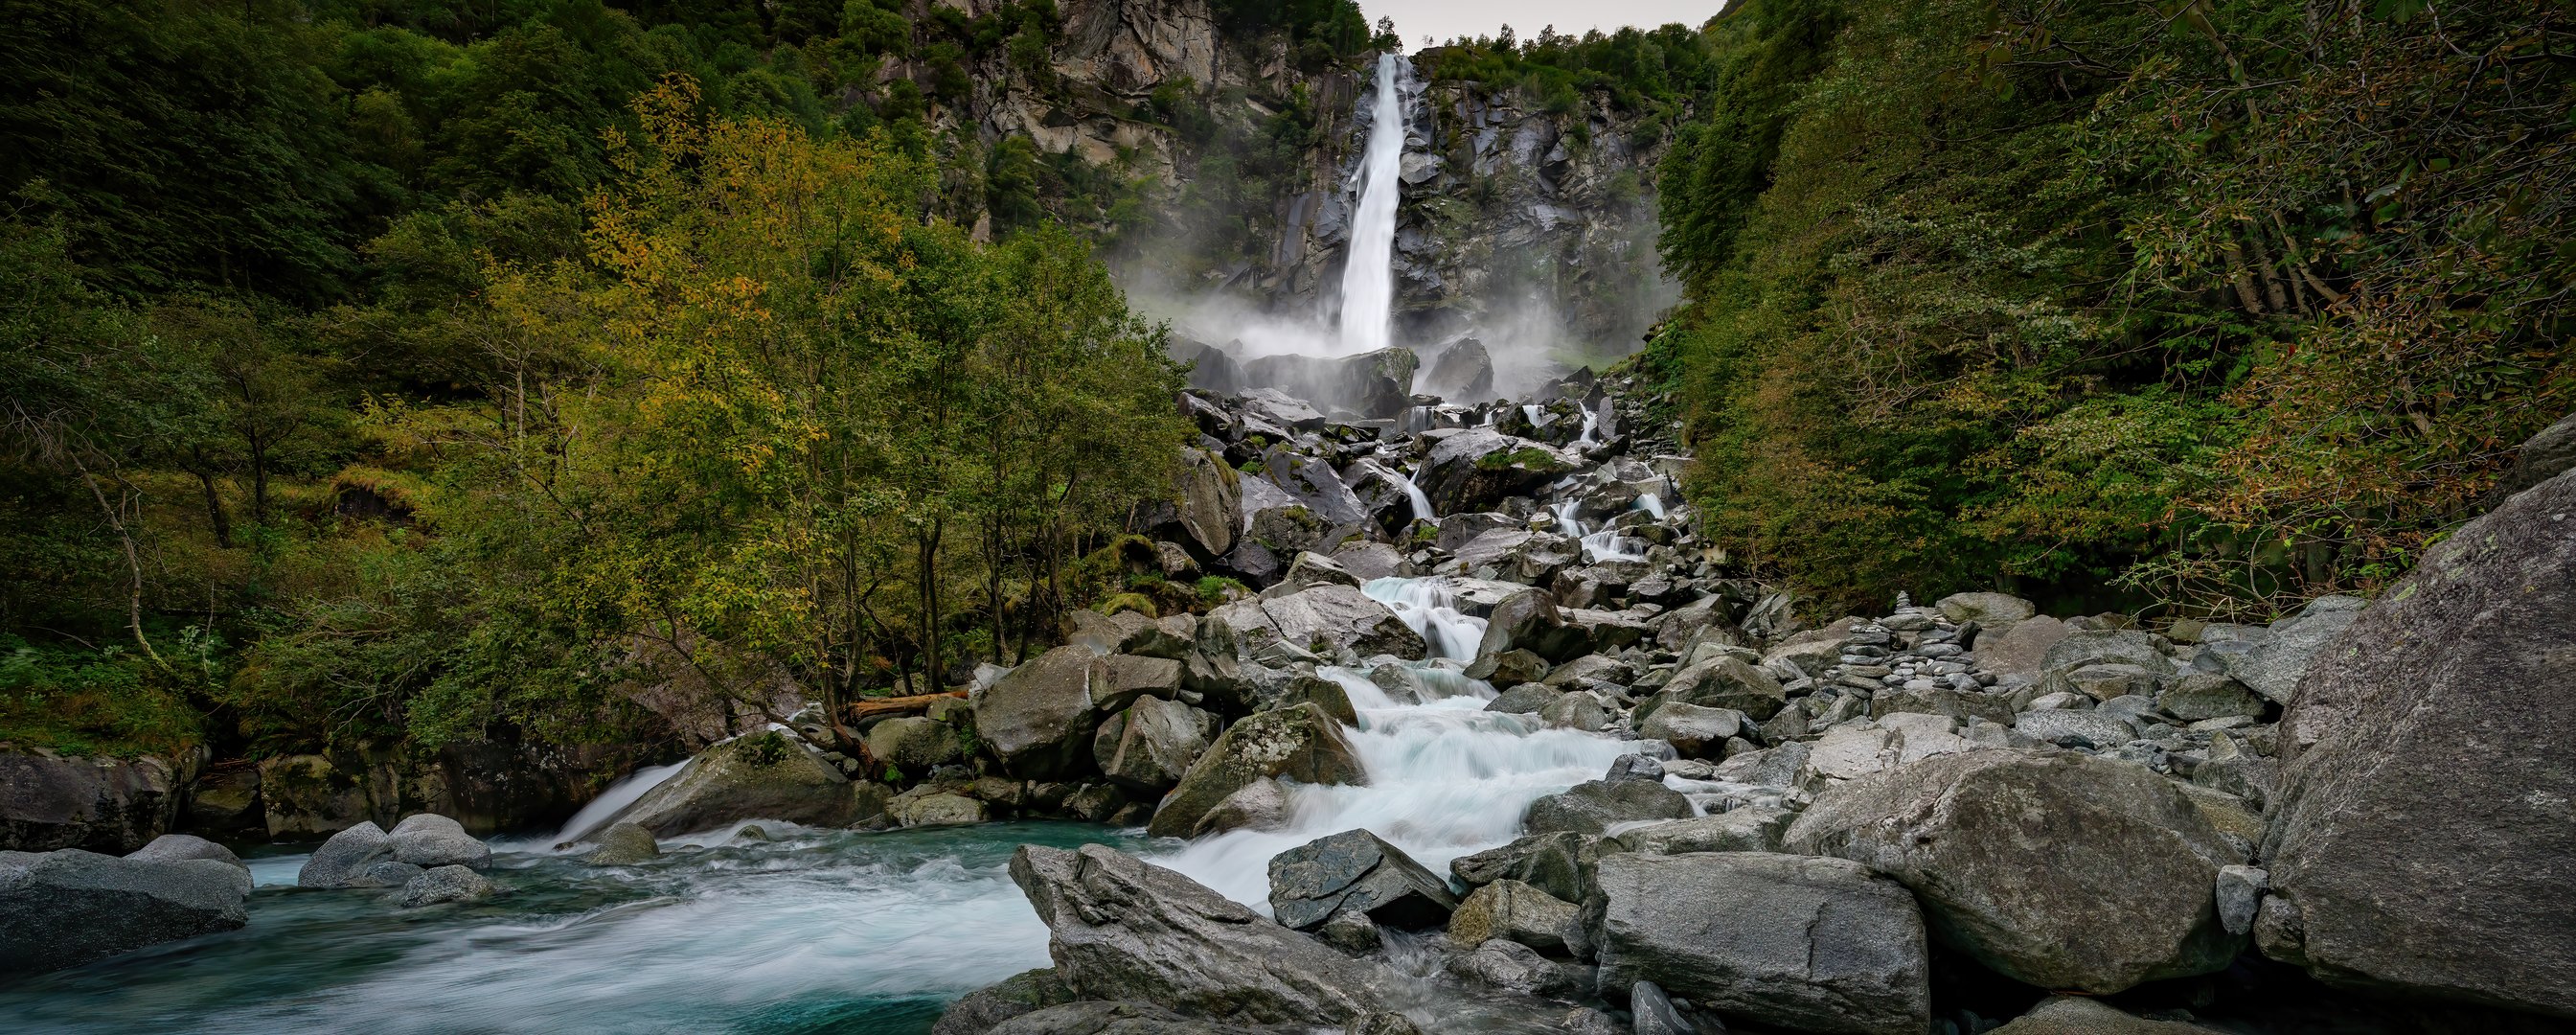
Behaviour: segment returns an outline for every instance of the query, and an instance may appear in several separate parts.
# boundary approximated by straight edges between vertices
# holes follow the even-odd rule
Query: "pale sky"
[[[1559,0],[1360,0],[1361,9],[1373,25],[1380,16],[1392,16],[1408,51],[1421,49],[1426,33],[1444,43],[1454,36],[1492,36],[1508,23],[1524,41],[1551,23],[1561,33],[1578,36],[1594,27],[1608,33],[1624,26],[1655,27],[1672,21],[1695,27],[1724,7],[1724,0],[1589,0],[1573,4]]]

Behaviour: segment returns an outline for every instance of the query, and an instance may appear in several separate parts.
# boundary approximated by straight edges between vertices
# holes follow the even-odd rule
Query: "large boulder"
[[[1559,573],[1579,563],[1584,555],[1578,540],[1570,537],[1518,527],[1489,530],[1470,539],[1454,551],[1452,558],[1440,571],[1482,576],[1533,586],[1549,586]]]
[[[1072,774],[1085,754],[1099,719],[1094,690],[1106,684],[1106,662],[1087,647],[1069,645],[1055,648],[1015,668],[975,697],[973,706],[977,735],[1011,774],[1026,778],[1047,778]]]
[[[393,862],[392,851],[386,832],[371,821],[363,821],[334,833],[313,851],[299,870],[297,886],[312,888],[335,888],[378,885],[365,877],[369,868],[380,862]]]
[[[1366,773],[1342,732],[1343,726],[1313,703],[1302,703],[1289,708],[1255,714],[1233,724],[1193,763],[1158,809],[1149,825],[1149,834],[1160,837],[1190,837],[1198,833],[1201,819],[1238,791],[1267,778],[1286,778],[1309,784],[1365,784]]]
[[[1529,834],[1499,847],[1453,859],[1449,868],[1460,884],[1472,889],[1500,880],[1513,880],[1529,884],[1552,896],[1570,902],[1580,902],[1588,893],[1600,848],[1600,838],[1567,831]]]
[[[1718,655],[1678,671],[1654,698],[1657,709],[1664,702],[1678,702],[1705,707],[1734,710],[1757,722],[1774,717],[1788,700],[1783,684],[1768,671],[1731,656]],[[1640,721],[1651,718],[1656,709],[1647,708]]]
[[[1266,650],[1279,645],[1323,657],[1391,655],[1405,659],[1421,659],[1427,651],[1426,641],[1385,606],[1354,587],[1327,584],[1271,599],[1243,600],[1209,612],[1203,629],[1231,647],[1236,657],[1258,661]]]
[[[2576,840],[2576,700],[2565,691],[2576,637],[2576,474],[2560,474],[2456,531],[2314,656],[2280,724],[2281,774],[2263,850],[2274,895],[2264,909],[2298,921],[2268,952],[2303,964],[2329,982],[2397,993],[2493,1004],[2576,1019]]]
[[[1494,396],[1494,371],[1489,351],[1479,340],[1468,337],[1439,352],[1421,377],[1420,388],[1451,402],[1470,403],[1491,400]]]
[[[2108,994],[2148,981],[2214,972],[2227,966],[2244,942],[2223,929],[2212,894],[2220,868],[2243,861],[2173,783],[2133,763],[2053,750],[1994,749],[1936,756],[1825,789],[1785,834],[1787,851],[1850,858],[1903,883],[1919,896],[1935,937],[2000,973],[2040,987]]]
[[[1933,608],[1955,623],[1976,622],[1984,629],[1999,630],[2036,616],[2036,608],[2030,601],[2005,594],[1990,592],[1969,592],[1949,595],[1936,602]]]
[[[1444,880],[1419,864],[1400,849],[1364,829],[1354,829],[1317,839],[1274,856],[1268,866],[1272,915],[1282,925],[1307,931],[1320,927],[1337,912],[1348,910],[1366,915],[1376,923],[1401,929],[1418,929],[1441,925],[1459,904]]]
[[[479,867],[489,864],[491,849],[480,840],[473,837],[454,819],[431,813],[422,813],[406,817],[387,835],[387,845],[396,861],[427,868],[454,865]]]
[[[2310,602],[2296,614],[2271,625],[2268,633],[2241,655],[2226,656],[2225,671],[2231,676],[2265,698],[2278,703],[2288,703],[2311,661],[2352,623],[2368,602],[2352,596],[2327,596]]]
[[[1507,497],[1530,495],[1575,469],[1575,464],[1553,448],[1541,442],[1505,435],[1489,428],[1435,430],[1422,436],[1433,442],[1415,478],[1439,514],[1494,510]]]
[[[1642,780],[1600,781],[1596,779],[1533,801],[1524,814],[1524,827],[1532,834],[1563,832],[1592,835],[1604,834],[1612,825],[1628,822],[1685,818],[1694,813],[1687,797],[1659,782]]]
[[[494,883],[466,866],[458,865],[430,867],[408,880],[388,899],[399,908],[416,908],[447,903],[480,901],[492,897],[498,890]]]
[[[1272,445],[1264,452],[1261,462],[1262,477],[1286,493],[1289,497],[1328,527],[1356,525],[1369,520],[1370,512],[1330,462],[1297,451],[1287,444]]]
[[[142,848],[128,854],[125,858],[142,861],[175,861],[187,859],[209,859],[240,867],[247,873],[247,866],[229,849],[221,845],[192,835],[176,834],[163,834]]]
[[[1994,1030],[1994,1035],[2224,1035],[2226,1030],[2178,1021],[2150,1020],[2134,1016],[2097,1000],[2076,996],[2052,996],[2002,1027]]]
[[[243,902],[253,886],[247,870],[236,863],[210,858],[127,859],[68,849],[43,853],[0,851],[0,974],[23,975],[60,969],[163,942],[241,928],[248,922]]]
[[[267,834],[278,839],[330,834],[370,819],[372,811],[364,774],[340,767],[322,755],[287,755],[262,760],[257,766]]]
[[[66,757],[48,751],[26,752],[0,752],[0,849],[38,851],[72,847],[115,853],[133,852],[173,826],[180,803],[180,775],[166,760],[150,757],[129,761],[100,757]]]
[[[1507,939],[1540,951],[1582,957],[1592,954],[1578,904],[1562,900],[1531,884],[1503,878],[1476,888],[1456,909],[1449,919],[1446,933],[1455,947],[1469,950],[1495,938]]]
[[[1239,473],[1205,450],[1185,449],[1183,467],[1176,476],[1178,521],[1189,545],[1195,547],[1203,561],[1222,557],[1232,550],[1244,517]]]
[[[1328,410],[1350,414],[1364,419],[1396,417],[1410,405],[1412,385],[1421,360],[1409,348],[1393,347],[1353,356],[1328,358],[1290,354],[1265,356],[1244,363],[1245,383],[1273,386],[1284,393]]]
[[[1096,844],[1069,851],[1025,844],[1014,854],[1008,870],[1050,930],[1049,952],[1060,980],[1080,998],[1141,1002],[1191,1016],[1280,1023],[1339,1024],[1378,1006],[1390,975],[1259,915],[1180,874]]]
[[[1094,757],[1104,775],[1122,784],[1156,793],[1177,783],[1215,735],[1218,721],[1215,715],[1179,702],[1146,696],[1102,724],[1094,741]]]
[[[862,817],[862,802],[849,778],[808,748],[776,731],[762,731],[714,745],[692,758],[681,770],[614,815],[602,820],[593,831],[621,821],[635,823],[663,838],[712,829],[747,819],[770,819],[823,827],[842,827]],[[588,840],[592,831],[583,831],[575,839]]]
[[[1601,859],[1596,888],[1583,909],[1606,989],[1647,981],[1729,1019],[1825,1035],[1919,1035],[1930,1026],[1929,965],[1923,918],[1907,889],[1847,860],[1735,851],[1668,856],[1614,855]]]
[[[950,1005],[931,1028],[930,1035],[984,1035],[1002,1023],[1024,1015],[1074,1002],[1076,997],[1050,967],[1020,973],[995,984],[969,993]]]
[[[1974,645],[1979,667],[2000,677],[2036,682],[2044,672],[2043,662],[2051,648],[2075,630],[2059,619],[2048,616],[2037,616],[2016,623],[2000,633],[1984,633],[1976,638]]]
[[[1589,637],[1581,630],[1568,625],[1548,592],[1527,588],[1508,596],[1488,611],[1485,630],[1476,652],[1478,659],[1495,658],[1509,650],[1526,650],[1552,663],[1564,663],[1589,652]]]
[[[884,720],[869,729],[865,737],[869,757],[878,763],[893,766],[913,776],[925,775],[934,767],[956,761],[963,755],[963,747],[957,729],[949,724],[923,716],[908,716]]]

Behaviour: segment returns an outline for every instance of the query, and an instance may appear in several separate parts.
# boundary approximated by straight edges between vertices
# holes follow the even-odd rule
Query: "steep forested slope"
[[[1737,558],[1848,602],[1985,585],[1997,571],[2027,592],[2095,603],[2239,610],[2376,584],[2405,569],[2429,538],[2473,515],[2514,445],[2570,407],[2568,208],[2571,26],[2548,4],[1903,2],[1746,0],[1709,26],[1729,64],[1661,174],[1666,257],[1693,297],[1654,348],[1660,373],[1689,389],[1704,468],[1696,488]]]

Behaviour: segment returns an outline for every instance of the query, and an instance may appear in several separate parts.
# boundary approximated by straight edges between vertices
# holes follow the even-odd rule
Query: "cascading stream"
[[[1353,221],[1343,277],[1339,335],[1342,352],[1356,354],[1387,348],[1390,341],[1393,292],[1392,251],[1401,186],[1400,174],[1406,131],[1401,90],[1406,63],[1400,55],[1388,52],[1379,56],[1371,127],[1359,175],[1359,202]]]

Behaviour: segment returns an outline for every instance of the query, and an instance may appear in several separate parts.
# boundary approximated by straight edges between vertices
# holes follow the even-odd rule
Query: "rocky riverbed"
[[[1929,1033],[2097,1031],[2543,1029],[2574,1015],[2567,704],[2543,691],[2576,613],[2576,474],[2543,478],[2446,542],[2379,602],[2329,597],[2269,626],[2175,623],[2150,631],[2119,615],[2052,617],[2009,595],[1969,592],[1816,623],[1786,593],[1734,575],[1672,490],[1687,457],[1655,426],[1656,399],[1634,383],[1577,372],[1524,401],[1457,403],[1411,393],[1418,360],[1392,351],[1268,371],[1316,395],[1198,389],[1178,401],[1203,432],[1174,503],[1139,511],[1140,561],[1174,585],[1206,577],[1220,601],[1196,615],[1133,607],[1069,616],[1064,646],[866,723],[864,761],[808,721],[725,740],[684,764],[643,771],[552,834],[486,843],[435,813],[346,827],[308,854],[235,861],[221,847],[177,840],[122,859],[76,851],[0,854],[0,938],[21,970],[71,968],[0,987],[0,1005],[38,1030],[660,1030],[1044,1032],[1444,1031]]]

